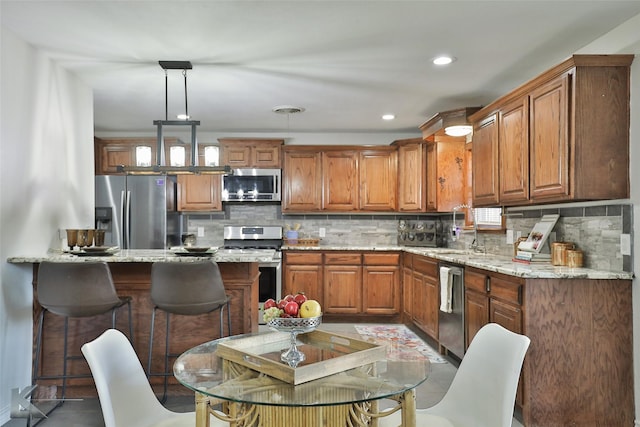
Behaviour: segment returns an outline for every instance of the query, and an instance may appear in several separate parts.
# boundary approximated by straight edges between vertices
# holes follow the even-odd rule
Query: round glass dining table
[[[174,375],[181,384],[196,392],[196,427],[209,426],[209,414],[229,422],[231,426],[254,427],[262,426],[279,427],[327,425],[332,426],[377,426],[378,418],[401,410],[402,426],[415,427],[415,388],[427,379],[430,371],[429,359],[418,351],[393,341],[375,340],[375,347],[382,347],[379,358],[359,366],[352,361],[358,357],[357,352],[349,358],[339,359],[350,351],[338,348],[325,348],[305,342],[304,334],[299,336],[298,349],[307,355],[307,359],[295,368],[282,365],[281,370],[302,368],[311,371],[316,378],[297,385],[275,378],[280,360],[280,353],[288,348],[287,334],[282,332],[264,332],[257,334],[237,335],[207,342],[190,349],[179,356],[174,364]],[[217,350],[246,342],[260,343],[242,347],[241,358],[233,361]],[[325,333],[359,341],[371,341],[354,334]],[[390,399],[387,409],[379,410],[380,399]],[[269,361],[263,367],[256,359],[264,360]],[[341,369],[342,359],[351,361]],[[220,403],[222,411],[212,409]],[[330,367],[328,375],[322,372]]]

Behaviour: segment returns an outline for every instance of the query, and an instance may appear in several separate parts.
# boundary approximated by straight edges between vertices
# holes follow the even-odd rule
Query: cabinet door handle
[[[485,280],[485,285],[487,294],[488,293],[491,291],[491,282],[490,277],[486,277]]]
[[[523,290],[523,286],[518,286],[518,297],[517,295],[518,300],[518,304],[521,305],[522,305]]]

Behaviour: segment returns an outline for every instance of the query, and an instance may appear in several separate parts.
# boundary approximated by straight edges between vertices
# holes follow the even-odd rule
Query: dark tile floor
[[[99,401],[95,399],[86,399],[78,401],[69,401],[51,413],[47,419],[41,421],[36,425],[44,427],[104,427]],[[416,404],[419,409],[431,406],[438,402],[446,392],[456,372],[456,366],[450,362],[445,364],[432,364],[429,378],[416,389]],[[170,397],[165,404],[166,407],[177,412],[186,412],[194,410],[194,404],[193,397],[189,395]],[[345,333],[356,333],[353,324],[337,324],[325,323],[322,327],[326,330]],[[27,423],[25,419],[13,419],[2,427],[25,427]],[[522,427],[521,423],[514,419],[513,427]],[[384,407],[384,402],[380,405]]]

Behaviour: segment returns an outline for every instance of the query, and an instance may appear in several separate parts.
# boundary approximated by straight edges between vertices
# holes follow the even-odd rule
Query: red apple
[[[286,295],[283,299],[288,302],[290,301],[294,301],[294,296],[290,294]]]
[[[279,309],[284,310],[284,308],[288,301],[284,300],[286,299],[282,299],[278,301],[277,306]]]
[[[265,310],[269,308],[276,307],[277,307],[277,304],[275,300],[270,298],[265,301],[263,306]]]
[[[294,301],[300,306],[306,301],[307,301],[307,299],[306,295],[302,292],[298,292],[294,297]]]
[[[297,317],[298,315],[299,308],[298,304],[294,301],[288,301],[284,308],[284,312],[290,316],[293,317]]]

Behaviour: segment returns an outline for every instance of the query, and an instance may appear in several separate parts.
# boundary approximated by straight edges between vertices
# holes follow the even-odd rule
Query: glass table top
[[[271,336],[264,334],[282,334],[282,332],[265,332],[258,334],[238,335],[207,342],[193,348],[180,355],[174,364],[174,375],[181,384],[194,391],[213,397],[229,401],[262,405],[291,406],[317,406],[349,404],[385,398],[401,394],[416,387],[426,380],[430,371],[430,363],[427,357],[415,349],[407,348],[391,341],[385,342],[387,355],[372,363],[343,371],[304,383],[294,385],[240,365],[223,360],[216,352],[219,344],[227,341],[259,337],[269,344],[251,351],[279,363],[280,352],[289,348],[285,340],[270,340]],[[317,363],[318,369],[323,369],[319,361],[334,359],[333,364],[340,356],[339,351],[317,348],[305,342],[303,333],[299,337],[298,349],[307,355],[307,360],[298,366]],[[362,341],[367,341],[357,334],[338,334]]]

